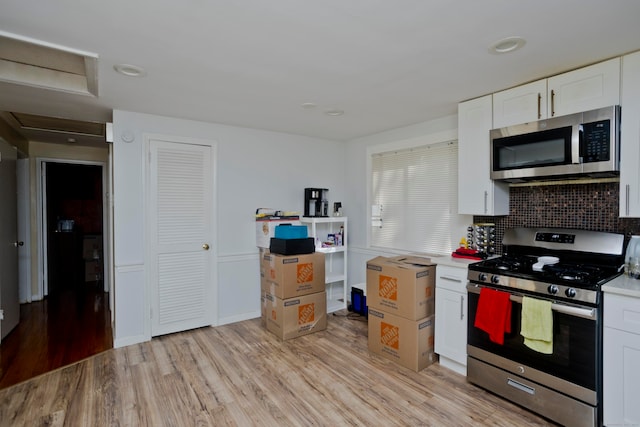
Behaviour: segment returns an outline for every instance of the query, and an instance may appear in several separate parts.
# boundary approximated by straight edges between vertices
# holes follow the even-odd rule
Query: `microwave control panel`
[[[581,152],[582,162],[585,163],[597,162],[610,160],[610,134],[610,120],[604,120],[582,124],[582,143]]]

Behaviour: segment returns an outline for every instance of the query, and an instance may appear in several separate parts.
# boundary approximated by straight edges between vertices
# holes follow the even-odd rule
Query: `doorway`
[[[0,389],[49,371],[75,362],[113,347],[112,321],[108,283],[105,279],[105,250],[104,236],[108,236],[106,192],[106,165],[100,162],[49,160],[38,159],[37,194],[38,248],[40,297],[31,302],[20,306],[21,322],[0,346]]]
[[[54,297],[66,292],[81,292],[93,287],[103,289],[104,267],[103,221],[102,169],[100,165],[47,162],[45,167],[44,214],[46,224],[47,256],[47,296]]]
[[[54,294],[58,291],[71,288],[79,289],[86,288],[85,283],[103,288],[104,292],[110,292],[111,278],[107,267],[110,261],[109,232],[109,217],[107,198],[107,165],[103,162],[38,158],[37,163],[37,188],[38,260],[38,300]]]

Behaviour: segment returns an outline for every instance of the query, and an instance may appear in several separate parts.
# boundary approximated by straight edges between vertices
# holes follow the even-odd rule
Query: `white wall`
[[[387,256],[392,254],[369,249],[367,240],[368,228],[367,220],[369,207],[367,197],[368,185],[367,164],[368,160],[367,151],[370,147],[395,145],[410,145],[415,142],[428,143],[453,140],[457,140],[457,115],[451,115],[443,118],[396,129],[349,141],[346,148],[346,198],[348,202],[344,208],[345,214],[349,216],[349,235],[348,239],[349,251],[349,265],[348,284],[364,283],[366,279],[366,261],[378,255]],[[467,234],[466,228],[472,221],[472,216],[464,215],[459,215],[457,223],[451,230],[451,239],[452,247],[456,247],[461,237]]]
[[[255,209],[262,207],[303,212],[304,188],[309,187],[329,188],[330,207],[335,200],[345,202],[347,195],[345,188],[345,143],[295,135],[149,115],[116,110],[113,115],[114,147],[115,298],[116,302],[114,342],[116,347],[150,339],[150,325],[147,307],[148,296],[144,290],[145,271],[143,202],[145,198],[143,184],[144,134],[167,135],[208,140],[217,143],[216,175],[218,181],[215,220],[219,240],[214,247],[218,265],[217,300],[218,325],[260,316],[259,295],[259,270],[258,251],[255,245]]]

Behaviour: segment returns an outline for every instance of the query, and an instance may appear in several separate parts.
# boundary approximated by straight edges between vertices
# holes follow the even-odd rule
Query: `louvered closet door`
[[[149,173],[150,189],[149,230],[151,245],[150,276],[152,292],[152,336],[170,333],[211,325],[213,320],[214,306],[213,283],[213,243],[212,239],[213,203],[212,191],[213,187],[212,146],[157,140],[149,140],[149,147]]]

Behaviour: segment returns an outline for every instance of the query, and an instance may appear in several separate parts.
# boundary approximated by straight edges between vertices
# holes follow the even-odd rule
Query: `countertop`
[[[640,298],[640,280],[631,278],[630,278],[624,274],[602,285],[602,290],[607,293],[615,294]]]
[[[455,267],[466,268],[470,264],[481,261],[482,260],[475,260],[463,258],[455,258],[451,256],[443,256],[439,257],[431,257],[431,259],[434,263],[449,266]]]

